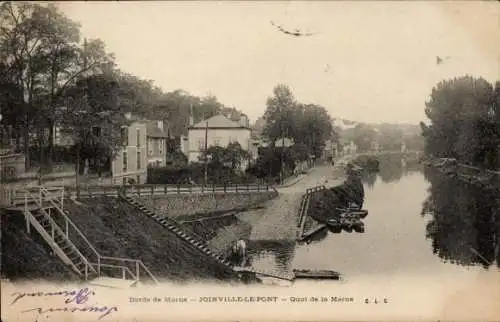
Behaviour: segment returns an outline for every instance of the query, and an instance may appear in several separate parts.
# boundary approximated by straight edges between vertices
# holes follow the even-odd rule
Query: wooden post
[[[27,199],[27,194],[25,194],[25,216],[27,229],[27,233],[30,234],[30,225],[28,216]]]
[[[98,254],[97,261],[97,266],[98,276],[100,276],[101,270],[100,256]]]
[[[62,187],[61,194],[61,209],[65,209],[63,207],[64,203],[65,191],[64,187]]]
[[[136,261],[136,281],[139,281],[139,275],[140,277],[139,272],[139,263],[140,262]]]

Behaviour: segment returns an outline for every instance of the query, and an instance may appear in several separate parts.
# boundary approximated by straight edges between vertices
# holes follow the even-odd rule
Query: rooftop
[[[237,122],[229,119],[223,115],[219,114],[195,124],[189,127],[189,129],[203,129],[207,127],[207,122],[208,124],[208,128],[224,128],[245,129],[249,129],[248,127],[244,126]]]
[[[147,124],[147,135],[148,137],[157,138],[167,138],[169,137],[168,133],[158,127],[156,121],[148,121]]]

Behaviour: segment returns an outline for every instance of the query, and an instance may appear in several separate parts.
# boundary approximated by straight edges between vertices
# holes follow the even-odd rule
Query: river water
[[[290,240],[251,242],[251,266],[263,271],[288,272],[294,269],[325,269],[340,272],[346,280],[354,280],[372,276],[384,276],[445,275],[460,272],[475,272],[479,269],[487,269],[493,267],[500,267],[500,203],[498,193],[483,191],[443,177],[429,170],[424,171],[420,166],[407,166],[399,160],[382,162],[380,173],[365,176],[365,207],[370,213],[364,220],[366,232],[362,234],[342,232],[338,235],[324,231],[319,233],[316,241],[307,245],[298,245]]]

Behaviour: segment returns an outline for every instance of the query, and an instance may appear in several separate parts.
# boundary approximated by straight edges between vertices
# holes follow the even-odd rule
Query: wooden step
[[[295,279],[329,279],[338,280],[341,278],[341,274],[335,271],[329,270],[314,270],[304,269],[300,270],[298,269],[294,269],[293,272],[295,276]]]

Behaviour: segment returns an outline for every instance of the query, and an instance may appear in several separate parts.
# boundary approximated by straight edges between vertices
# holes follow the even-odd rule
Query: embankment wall
[[[277,196],[277,192],[273,191],[265,192],[244,192],[221,194],[223,193],[207,194],[179,194],[152,196],[144,196],[139,198],[141,202],[150,209],[159,214],[174,218],[182,216],[194,215],[204,213],[229,211],[237,209],[242,209],[258,205]]]

